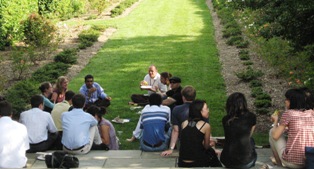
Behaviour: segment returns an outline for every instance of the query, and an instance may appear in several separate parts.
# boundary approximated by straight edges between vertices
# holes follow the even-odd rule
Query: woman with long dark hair
[[[191,103],[189,110],[189,116],[188,120],[184,121],[182,124],[182,128],[180,140],[180,145],[179,160],[178,167],[220,167],[221,165],[218,159],[214,149],[210,147],[210,132],[211,128],[209,124],[202,119],[207,119],[209,116],[209,110],[205,101],[201,100],[196,100]]]
[[[249,168],[254,166],[257,158],[257,155],[255,149],[255,144],[252,135],[254,131],[256,123],[256,115],[249,111],[247,107],[247,102],[245,96],[241,93],[237,92],[232,94],[227,98],[226,107],[227,115],[223,117],[222,122],[224,129],[225,138],[225,142],[222,150],[220,159],[223,164],[228,168]]]

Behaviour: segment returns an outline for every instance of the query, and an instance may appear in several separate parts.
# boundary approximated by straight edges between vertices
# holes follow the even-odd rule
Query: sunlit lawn
[[[221,69],[214,37],[214,30],[210,14],[204,0],[143,0],[139,6],[126,17],[113,19],[104,21],[86,21],[86,24],[101,24],[116,27],[117,31],[113,35],[105,44],[98,54],[91,59],[89,64],[70,82],[69,88],[77,92],[84,81],[85,74],[91,74],[95,77],[95,81],[101,84],[105,89],[106,93],[110,95],[113,99],[108,113],[105,117],[110,120],[117,116],[130,119],[130,123],[118,124],[114,124],[117,131],[123,131],[123,133],[119,136],[122,144],[120,149],[139,149],[139,142],[129,143],[124,140],[131,137],[139,116],[136,110],[130,110],[128,103],[130,100],[130,95],[134,93],[146,93],[139,89],[139,83],[147,73],[148,66],[152,64],[157,66],[159,72],[168,71],[182,79],[182,86],[191,85],[195,87],[197,91],[197,98],[206,100],[210,109],[210,123],[212,127],[212,132],[214,136],[222,136],[223,132],[221,122],[221,118],[225,114],[224,109],[226,97],[225,87],[223,79],[221,75]]]

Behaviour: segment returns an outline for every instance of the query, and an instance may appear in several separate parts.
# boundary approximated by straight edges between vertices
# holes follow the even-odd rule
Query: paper
[[[141,86],[141,89],[152,89],[152,86]]]

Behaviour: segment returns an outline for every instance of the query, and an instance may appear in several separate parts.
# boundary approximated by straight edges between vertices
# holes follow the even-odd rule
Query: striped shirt
[[[284,112],[282,116],[280,121],[280,125],[284,125],[288,127],[287,134],[288,132],[288,138],[285,151],[284,151],[282,156],[284,160],[285,160],[292,163],[302,165],[305,163],[305,147],[314,147],[314,111],[312,110],[301,111],[297,110],[286,110],[288,111]]]
[[[163,143],[165,140],[165,123],[170,122],[169,117],[170,119],[170,108],[166,106],[157,106],[155,105],[151,106],[147,105],[142,111],[141,123],[141,127],[143,130],[143,140],[148,143],[152,145],[154,145],[162,141]]]

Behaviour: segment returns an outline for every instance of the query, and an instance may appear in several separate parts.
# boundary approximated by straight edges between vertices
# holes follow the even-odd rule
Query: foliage
[[[254,87],[250,90],[252,90],[251,93],[252,98],[253,97],[258,97],[256,96],[260,95],[264,93],[262,87]]]
[[[257,78],[262,76],[263,74],[260,70],[254,71],[252,67],[249,66],[247,69],[241,72],[236,73],[236,76],[240,79],[246,82],[257,79]]]
[[[25,78],[25,76],[29,73],[29,69],[30,65],[27,55],[27,52],[23,49],[13,48],[12,52],[10,56],[12,60],[12,65],[11,67],[16,80],[20,80]]]
[[[271,106],[271,101],[269,100],[255,100],[254,102],[254,106],[258,108],[267,108]]]
[[[61,62],[67,64],[73,64],[77,63],[77,54],[78,50],[76,49],[65,49],[65,50],[61,52],[54,57],[54,61],[57,62]]]
[[[32,75],[32,76],[31,80],[35,81],[40,82],[48,81],[53,83],[59,76],[64,75],[67,73],[67,69],[71,66],[70,65],[60,62],[54,62],[52,63],[46,64],[46,65],[40,68],[35,72]]]
[[[35,1],[31,0],[1,0],[0,3],[0,50],[4,50],[5,45],[6,46],[11,46],[15,40],[16,41],[17,41],[22,39],[23,35],[21,31],[20,32],[21,28],[20,22],[26,18],[29,14],[29,13],[33,12],[37,10],[37,5]]]
[[[240,60],[250,60],[250,56],[248,50],[243,50],[243,49],[239,51],[239,54]]]
[[[102,32],[106,30],[107,28],[107,26],[101,25],[93,25],[92,24],[91,29],[94,30]]]
[[[28,108],[29,108],[30,100],[30,99],[33,95],[38,94],[38,89],[39,83],[34,81],[28,80],[22,80],[24,81],[20,81],[6,91],[5,96],[6,100],[7,100],[12,104],[14,112],[14,116],[17,117],[18,117],[20,113]]]
[[[51,42],[55,39],[56,35],[56,27],[50,21],[35,13],[32,13],[26,20],[22,22],[23,26],[23,30],[24,36],[25,37],[24,42],[28,45],[30,45],[36,47],[44,47],[49,46]]]
[[[262,81],[257,79],[255,80],[250,81],[249,87],[250,86],[251,88],[258,87],[262,87],[263,85],[262,86]]]
[[[39,15],[35,13],[32,13],[26,20],[22,22],[23,28],[24,37],[25,37],[23,41],[27,46],[27,51],[29,60],[35,64],[36,64],[37,61],[42,60],[48,58],[49,54],[55,50],[60,40],[57,33],[57,29],[55,25],[48,20]]]
[[[79,43],[80,41],[79,47],[80,49],[84,49],[93,45],[93,43],[97,41],[100,34],[100,32],[96,30],[92,29],[87,29],[89,30],[85,30],[80,33],[78,37],[79,37]]]
[[[126,9],[133,5],[134,3],[138,1],[139,0],[125,0],[123,1],[117,6],[113,9],[111,11],[111,16],[114,17],[122,14],[125,10]]]
[[[222,31],[223,32],[223,36],[224,38],[228,38],[232,36],[241,35],[242,33],[242,32],[238,27],[234,28],[235,27],[229,27],[231,28],[227,28]]]
[[[96,9],[98,13],[99,16],[104,10],[104,9],[110,5],[112,0],[89,0],[89,1],[91,8],[92,9]]]
[[[249,61],[245,61],[244,63],[243,61],[243,65],[249,66],[254,64],[252,63],[254,62]]]

